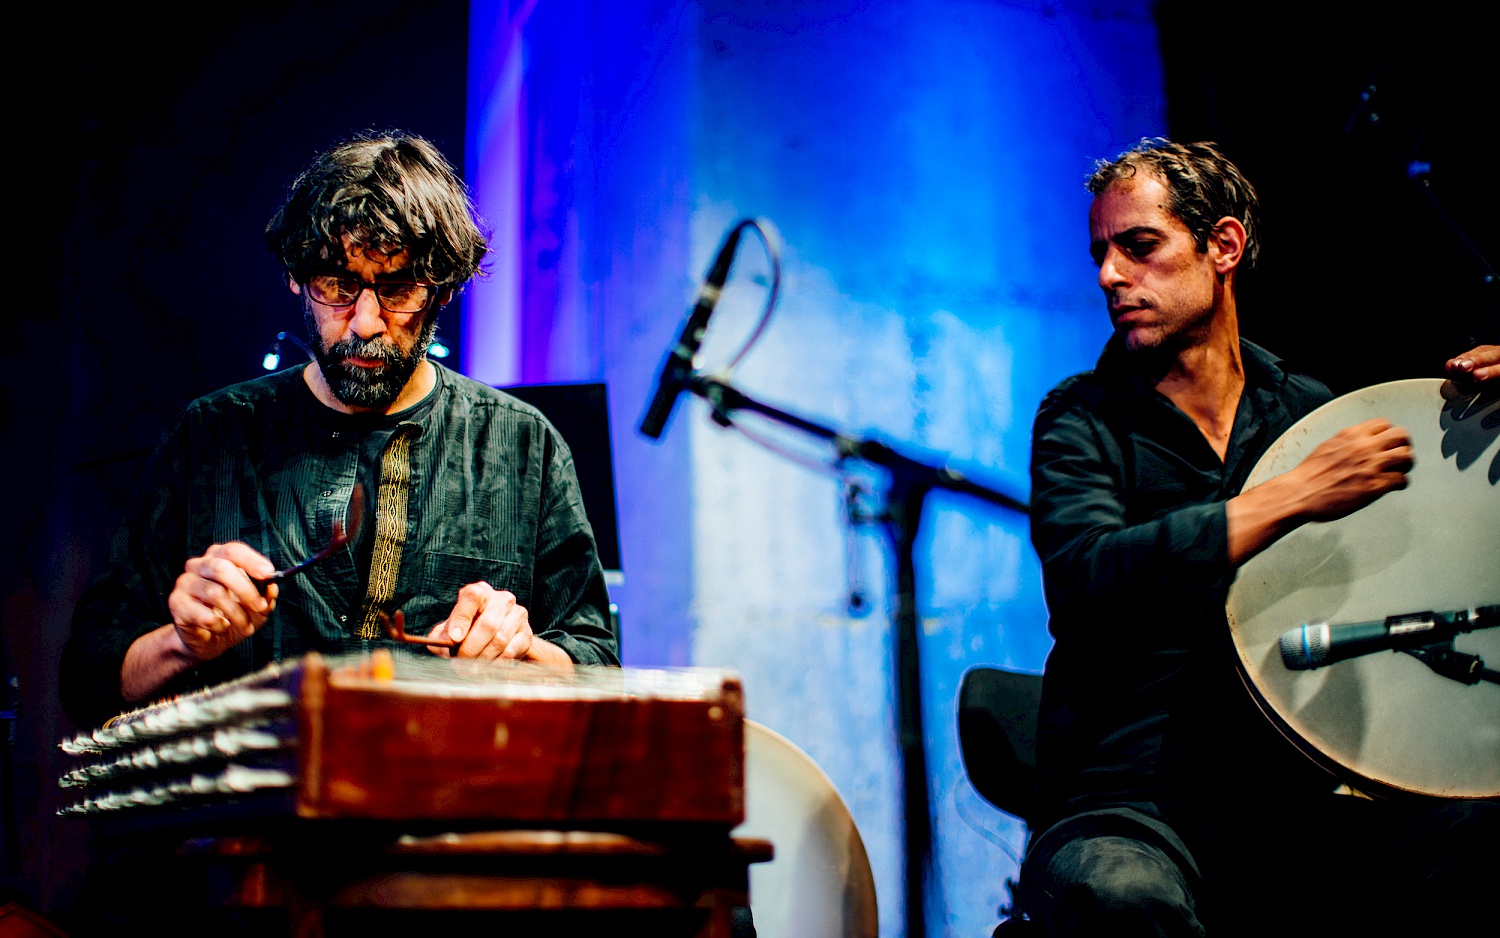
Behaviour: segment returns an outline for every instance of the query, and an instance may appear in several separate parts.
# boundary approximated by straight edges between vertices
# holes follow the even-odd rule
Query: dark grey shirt
[[[1032,462],[1032,537],[1041,560],[1055,646],[1046,664],[1038,744],[1040,817],[1031,820],[1036,831],[1072,813],[1129,806],[1192,828],[1202,804],[1235,788],[1257,793],[1329,784],[1261,718],[1235,673],[1224,604],[1234,573],[1228,561],[1226,501],[1238,493],[1261,454],[1293,423],[1332,397],[1324,385],[1286,370],[1278,359],[1250,343],[1241,341],[1246,379],[1225,459],[1221,461],[1192,420],[1136,373],[1118,341],[1110,341],[1095,370],[1066,380],[1046,396],[1035,421]]]
[[[409,632],[425,632],[448,615],[462,585],[479,581],[513,592],[529,613],[533,631],[584,664],[617,664],[617,641],[609,626],[607,594],[569,451],[555,430],[532,406],[437,366],[438,385],[422,403],[391,417],[340,414],[318,403],[295,368],[228,388],[193,402],[152,455],[142,487],[116,537],[108,567],[81,597],[62,664],[62,697],[68,716],[80,726],[94,726],[128,706],[120,695],[120,670],[126,650],[138,637],[172,620],[166,601],[186,562],[215,543],[242,540],[282,568],[309,557],[329,541],[359,476],[379,480],[368,494],[362,538],[333,559],[283,584],[276,609],[255,636],[172,681],[165,694],[221,682],[277,660],[313,651],[338,654],[386,642],[370,636],[371,607],[405,611]],[[361,454],[372,434],[386,437],[380,467]]]

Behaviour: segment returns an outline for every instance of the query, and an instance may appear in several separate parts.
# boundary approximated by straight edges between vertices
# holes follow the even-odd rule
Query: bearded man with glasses
[[[555,667],[618,663],[605,586],[568,449],[541,413],[509,396],[456,374],[426,359],[440,310],[477,271],[487,248],[462,182],[436,148],[421,138],[395,133],[351,138],[324,153],[295,181],[265,235],[303,309],[315,362],[212,393],[190,405],[151,458],[141,495],[123,525],[108,567],[80,600],[63,660],[64,709],[85,727],[149,699],[221,682],[306,651],[354,652],[380,642],[379,617],[401,611],[415,625],[433,623],[430,636],[455,642],[458,658],[517,658]],[[351,525],[349,548],[278,583],[275,574],[316,554],[343,528],[356,489],[370,493],[364,524]]]

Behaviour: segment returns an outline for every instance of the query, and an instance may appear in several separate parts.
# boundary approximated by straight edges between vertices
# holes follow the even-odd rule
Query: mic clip
[[[1478,655],[1460,652],[1456,649],[1454,639],[1450,638],[1446,641],[1401,650],[1422,662],[1439,675],[1471,686],[1483,680],[1500,684],[1500,671],[1488,668],[1482,658]]]

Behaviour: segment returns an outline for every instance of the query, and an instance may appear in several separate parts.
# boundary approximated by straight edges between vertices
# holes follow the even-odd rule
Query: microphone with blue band
[[[1386,650],[1405,650],[1447,641],[1459,634],[1500,625],[1500,605],[1488,605],[1448,612],[1429,611],[1391,616],[1383,620],[1335,625],[1326,621],[1305,623],[1284,633],[1278,641],[1283,664],[1290,670],[1312,670],[1352,658]]]

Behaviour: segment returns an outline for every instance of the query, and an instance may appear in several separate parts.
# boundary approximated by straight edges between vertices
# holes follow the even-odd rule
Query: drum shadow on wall
[[[1500,507],[1493,464],[1485,456],[1500,438],[1500,402],[1493,396],[1464,395],[1438,378],[1380,384],[1340,398],[1311,413],[1277,440],[1251,473],[1246,489],[1295,467],[1319,444],[1347,426],[1378,416],[1408,430],[1416,456],[1407,486],[1340,520],[1304,525],[1243,566],[1230,591],[1227,610],[1241,669],[1266,713],[1314,759],[1363,790],[1474,798],[1500,796],[1500,684],[1465,684],[1439,675],[1415,657],[1392,651],[1375,652],[1309,671],[1288,671],[1278,651],[1279,635],[1305,622],[1368,622],[1420,611],[1473,609],[1500,601]],[[1455,651],[1500,662],[1500,628],[1458,635]]]

